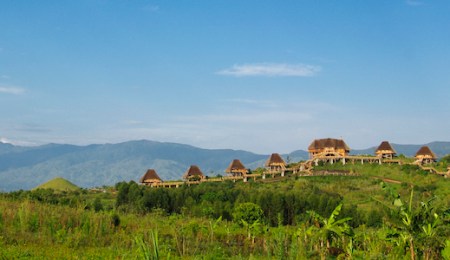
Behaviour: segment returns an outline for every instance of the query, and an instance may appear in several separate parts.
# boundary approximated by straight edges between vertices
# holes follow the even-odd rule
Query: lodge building
[[[350,149],[348,145],[341,139],[325,138],[327,139],[316,139],[309,145],[308,149],[309,155],[310,153],[310,158],[335,156],[342,157],[343,157],[347,156],[350,151]]]
[[[240,160],[236,159],[234,159],[230,164],[225,171],[225,172],[230,174],[234,177],[247,175],[248,171],[245,167],[241,162]]]
[[[201,180],[205,178],[204,174],[202,172],[198,166],[196,165],[191,165],[185,173],[184,172],[183,179],[188,181],[193,180]]]
[[[375,152],[376,156],[377,156],[384,159],[392,159],[396,156],[396,152],[389,142],[387,141],[383,141],[378,147]]]
[[[149,186],[154,186],[158,184],[163,182],[154,169],[148,169],[146,173],[141,177],[140,182],[141,184]]]
[[[437,161],[437,157],[431,149],[427,146],[422,146],[417,152],[415,156],[417,164],[429,164]]]
[[[283,172],[286,168],[286,163],[278,153],[273,153],[267,160],[265,164],[266,169],[270,172]]]

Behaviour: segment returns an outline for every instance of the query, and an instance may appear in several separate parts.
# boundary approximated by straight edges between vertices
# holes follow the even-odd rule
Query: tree
[[[128,203],[128,197],[129,187],[128,183],[124,182],[120,182],[116,184],[116,189],[118,192],[117,198],[116,201],[116,206],[119,206],[124,205]]]
[[[241,203],[236,206],[233,213],[233,220],[242,225],[242,221],[244,221],[250,225],[258,221],[261,221],[263,216],[263,211],[259,205],[249,202],[245,202],[247,203]]]
[[[440,159],[440,162],[444,162],[448,164],[450,164],[450,154],[448,154],[446,155]]]

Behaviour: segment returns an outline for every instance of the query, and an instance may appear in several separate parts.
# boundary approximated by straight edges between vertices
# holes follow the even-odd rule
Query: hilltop
[[[42,189],[52,189],[56,191],[75,191],[80,189],[79,187],[67,180],[63,178],[59,177],[57,177],[34,188],[33,190]]]

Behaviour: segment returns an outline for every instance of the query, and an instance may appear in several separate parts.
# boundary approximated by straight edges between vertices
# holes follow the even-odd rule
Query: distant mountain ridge
[[[399,144],[391,143],[391,144],[396,151],[398,155],[402,154],[409,157],[413,157],[420,148],[425,145],[429,147],[439,158],[444,156],[448,154],[450,154],[450,142],[438,141],[434,142],[432,142],[427,144],[419,145]],[[370,148],[361,150],[353,150],[352,149],[351,154],[374,154],[374,153],[378,146],[375,146]]]
[[[52,144],[34,147],[21,147],[0,143],[0,189],[5,191],[21,189],[30,189],[41,183],[45,182],[58,176],[62,177],[81,187],[89,187],[107,185],[112,185],[120,181],[138,180],[148,168],[155,168],[162,179],[167,180],[180,179],[185,170],[192,164],[198,165],[206,175],[224,174],[224,170],[233,159],[238,158],[250,169],[265,159],[267,155],[260,155],[244,151],[225,149],[217,149],[213,150],[197,148],[189,145],[142,140],[140,141],[132,141],[116,144],[108,144],[81,146]]]
[[[218,174],[224,175],[224,170],[233,159],[240,159],[245,166],[252,169],[263,166],[269,155],[262,155],[240,150],[224,149],[203,149],[188,145],[173,143],[167,143],[143,140],[112,144],[97,144],[82,146],[59,144],[51,144],[33,147],[27,147],[15,146],[10,144],[0,143],[0,191],[8,191],[22,189],[30,189],[40,184],[59,176],[64,178],[80,187],[90,187],[108,185],[113,185],[120,181],[138,180],[150,168],[154,168],[163,180],[172,180],[181,179],[182,175],[191,164],[199,165],[204,174],[214,176]],[[434,142],[427,144],[439,157],[450,153],[450,142]],[[408,156],[413,156],[422,145],[402,145],[392,144],[398,153]],[[294,162],[308,159],[308,151],[298,150],[281,156],[287,161]],[[373,154],[376,147],[363,150],[353,150],[353,154]]]

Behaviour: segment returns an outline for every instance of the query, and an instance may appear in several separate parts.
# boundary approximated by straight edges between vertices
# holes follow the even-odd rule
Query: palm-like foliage
[[[417,252],[422,253],[425,259],[430,259],[433,249],[434,248],[439,247],[440,240],[438,230],[442,225],[442,221],[431,203],[436,199],[432,198],[425,202],[420,202],[419,207],[413,207],[413,190],[411,190],[409,203],[407,207],[405,207],[403,202],[398,204],[400,222],[396,224],[394,223],[390,238],[396,237],[403,242],[396,243],[405,250],[409,248],[410,258],[415,260],[417,257]]]
[[[325,218],[313,211],[307,211],[311,218],[315,223],[306,231],[308,235],[315,237],[319,240],[320,246],[323,251],[324,247],[324,242],[326,242],[326,248],[329,249],[331,245],[333,239],[339,239],[346,236],[351,237],[353,236],[353,232],[352,228],[347,224],[352,218],[348,217],[340,219],[337,219],[340,213],[342,208],[342,204],[339,204],[333,211],[329,217]]]

